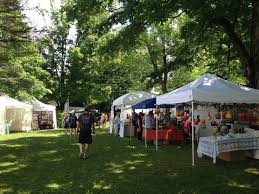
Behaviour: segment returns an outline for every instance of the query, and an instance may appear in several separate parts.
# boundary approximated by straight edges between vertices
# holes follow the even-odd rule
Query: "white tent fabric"
[[[18,131],[20,130],[27,131],[31,130],[32,116],[32,106],[28,104],[19,101],[8,96],[0,96],[0,134],[5,134],[6,129],[9,128],[10,131]]]
[[[193,101],[198,102],[225,103],[246,103],[248,104],[259,103],[259,90],[257,90],[236,84],[235,84],[211,74],[206,74],[188,84],[182,87],[171,92],[157,97],[157,105],[168,104],[173,104],[180,103],[189,102]]]
[[[168,104],[175,104],[179,103],[192,102],[192,113],[194,113],[194,102],[205,102],[226,104],[237,103],[255,104],[259,104],[259,90],[257,90],[236,84],[230,82],[226,80],[220,78],[215,75],[210,74],[206,74],[188,84],[182,87],[171,92],[157,97],[156,99],[157,105]],[[192,164],[194,167],[194,127],[192,121]],[[192,114],[192,120],[194,120],[194,114]]]
[[[8,96],[0,96],[0,104],[1,108],[2,106],[10,108],[25,108],[25,109],[27,108],[32,109],[32,105],[27,104],[19,101]]]
[[[126,107],[129,106],[131,107],[132,106],[142,101],[147,99],[156,97],[156,95],[154,94],[143,91],[138,91],[134,92],[128,93],[120,97],[113,101],[111,109],[113,109],[113,107],[119,108],[121,109],[120,122],[120,137],[124,137],[124,122],[126,118],[126,114],[124,112]],[[110,133],[112,133],[112,127],[110,127]],[[112,123],[112,120],[111,121]]]
[[[56,110],[56,106],[45,104],[33,97],[33,100],[31,104],[33,105],[33,106],[32,110],[35,111],[52,111],[53,113],[53,128],[57,128]]]
[[[115,106],[131,106],[136,104],[146,99],[153,98],[157,96],[154,94],[143,91],[138,91],[136,92],[132,92],[124,95],[120,97],[115,100],[114,100],[112,105]]]

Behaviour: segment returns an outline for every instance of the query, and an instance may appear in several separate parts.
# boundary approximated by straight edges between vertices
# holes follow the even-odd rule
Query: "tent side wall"
[[[53,128],[56,129],[57,127],[57,122],[56,109],[54,109],[53,112]]]
[[[4,106],[0,106],[0,135],[4,135],[6,132],[6,122],[5,113],[6,115],[5,111],[5,107]]]
[[[8,125],[9,123],[10,129],[9,127],[10,131],[29,131],[33,128],[31,128],[32,122],[32,110],[29,108],[21,108],[7,107],[6,110],[6,121]]]

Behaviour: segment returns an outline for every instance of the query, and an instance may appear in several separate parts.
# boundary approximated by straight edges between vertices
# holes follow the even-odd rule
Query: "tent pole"
[[[145,129],[145,147],[147,147],[147,129]]]
[[[192,99],[192,166],[194,166],[194,102]]]
[[[132,129],[132,125],[131,123],[129,128],[130,132],[130,141],[131,139],[131,133]]]
[[[158,150],[158,110],[157,112],[156,125],[156,150]],[[158,107],[156,104],[156,111]]]

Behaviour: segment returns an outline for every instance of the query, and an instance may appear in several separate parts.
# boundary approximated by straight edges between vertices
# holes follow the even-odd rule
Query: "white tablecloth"
[[[259,147],[258,138],[250,134],[234,134],[230,135],[213,137],[212,136],[208,137],[202,137],[199,139],[198,150],[197,148],[198,156],[201,157],[202,155],[206,155],[213,158],[213,163],[216,163],[216,159],[217,155],[223,152],[227,152],[241,150],[248,150],[259,149]]]

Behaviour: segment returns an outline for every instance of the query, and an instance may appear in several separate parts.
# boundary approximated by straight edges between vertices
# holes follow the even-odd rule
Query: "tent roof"
[[[132,108],[137,109],[145,109],[152,108],[156,108],[156,98],[149,98],[151,99],[147,99],[142,101],[138,103],[133,106],[132,107]],[[175,106],[176,105],[168,104],[162,104],[164,105],[159,105],[160,108],[174,108]]]
[[[139,102],[143,101],[143,100],[156,97],[156,95],[154,94],[143,91],[138,91],[136,92],[132,92],[124,95],[120,97],[115,100],[114,100],[112,105],[115,106],[131,106],[137,104]]]
[[[131,107],[135,109],[140,109],[155,108],[156,106],[156,98],[149,98],[151,99],[147,99],[142,101],[138,103],[133,106]]]
[[[52,105],[45,104],[38,100],[34,97],[33,96],[33,100],[31,104],[33,105],[33,111],[52,111],[56,110],[56,107]]]
[[[0,96],[0,105],[5,107],[12,108],[25,108],[32,109],[32,106],[28,104],[21,102],[8,96]]]
[[[252,104],[254,103],[259,104],[259,90],[254,89],[232,83],[226,80],[220,78],[215,75],[209,74],[204,74],[204,75],[190,83],[184,86],[166,94],[157,97],[157,105],[164,104],[170,104],[183,103],[193,101],[201,102],[222,103],[243,103]]]

